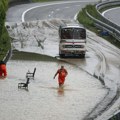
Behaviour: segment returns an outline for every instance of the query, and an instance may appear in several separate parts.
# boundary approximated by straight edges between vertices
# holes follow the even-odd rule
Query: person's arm
[[[57,75],[59,70],[55,73],[54,78],[55,80],[56,75]]]
[[[67,70],[65,68],[66,75],[67,77],[68,73]]]

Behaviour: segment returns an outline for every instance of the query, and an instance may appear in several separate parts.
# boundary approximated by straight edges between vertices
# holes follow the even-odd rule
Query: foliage
[[[91,27],[89,26],[94,27],[94,22],[90,19],[89,18],[86,14],[86,8],[83,8],[82,11],[79,12],[78,17],[78,21],[82,24],[87,28],[89,28]]]
[[[10,48],[10,42],[9,39],[10,41],[8,33],[5,27],[6,12],[8,7],[8,0],[1,0],[0,3],[0,60],[4,59],[3,58],[6,54],[6,53]]]

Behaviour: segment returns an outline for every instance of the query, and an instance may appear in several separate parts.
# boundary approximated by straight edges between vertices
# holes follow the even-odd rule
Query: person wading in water
[[[7,76],[7,72],[6,65],[4,62],[5,61],[0,61],[0,78],[5,78]]]
[[[61,66],[61,68],[57,70],[57,71],[54,76],[54,80],[56,76],[58,73],[58,79],[59,87],[63,86],[65,81],[65,78],[68,74],[67,70],[63,67],[65,66]]]

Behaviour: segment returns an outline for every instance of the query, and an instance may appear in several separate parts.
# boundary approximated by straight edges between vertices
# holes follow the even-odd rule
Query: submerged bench
[[[24,88],[28,89],[28,86],[30,78],[27,78],[27,79],[26,83],[18,83],[18,88]]]
[[[36,69],[35,67],[33,72],[28,71],[26,74],[26,78],[34,79],[35,74],[36,70]]]

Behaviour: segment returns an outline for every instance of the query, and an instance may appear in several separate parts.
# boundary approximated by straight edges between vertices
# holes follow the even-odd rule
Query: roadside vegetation
[[[86,7],[82,9],[83,10],[79,12],[78,17],[78,21],[82,24],[88,29],[94,32],[99,36],[105,39],[117,47],[120,48],[120,42],[113,37],[114,36],[108,35],[103,35],[101,34],[103,31],[96,27],[93,20],[87,16],[86,11],[86,10],[90,12],[88,13],[92,14],[90,15],[97,19],[102,21],[102,20],[101,16],[97,13],[97,11],[95,7],[95,5],[87,5]]]
[[[58,60],[56,58],[46,55],[45,55],[34,53],[28,52],[30,53],[26,52],[21,52],[20,50],[20,52],[16,50],[13,51],[12,59],[15,60],[27,60],[31,61],[29,60],[33,61],[33,60],[38,61],[42,61],[46,62],[44,61],[48,62],[47,61],[51,62],[55,62]]]
[[[56,0],[32,0],[32,2],[47,2],[54,1]]]
[[[8,0],[0,0],[0,60],[4,60],[3,59],[5,56],[7,52],[10,48],[10,39],[7,31],[5,27],[6,12],[6,11],[8,7]]]

